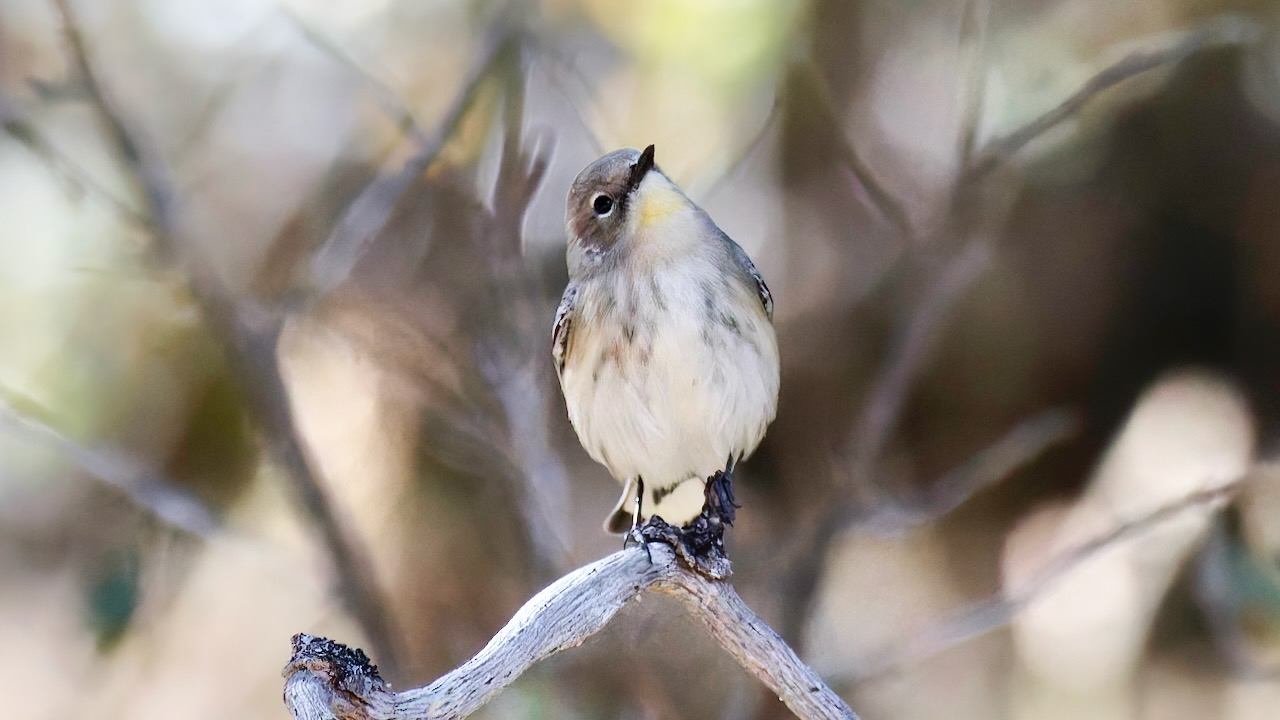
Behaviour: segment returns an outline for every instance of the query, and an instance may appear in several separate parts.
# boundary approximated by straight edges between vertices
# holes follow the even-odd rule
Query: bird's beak
[[[631,166],[631,170],[627,186],[628,195],[640,185],[646,175],[654,166],[654,145],[651,144],[645,148],[635,163]]]

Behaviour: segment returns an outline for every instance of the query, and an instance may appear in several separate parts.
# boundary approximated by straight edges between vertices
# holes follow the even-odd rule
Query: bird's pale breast
[[[620,480],[642,477],[653,499],[660,500],[670,488],[687,479],[708,477],[724,467],[728,457],[746,456],[756,448],[775,413],[779,381],[779,359],[774,331],[753,288],[742,278],[724,275],[712,258],[687,257],[681,262],[647,268],[643,273],[616,273],[584,280],[579,287],[574,335],[561,380],[570,418],[587,452]],[[701,505],[700,484],[697,493],[687,493],[692,509],[662,512],[660,508],[648,508],[674,523],[696,516]]]

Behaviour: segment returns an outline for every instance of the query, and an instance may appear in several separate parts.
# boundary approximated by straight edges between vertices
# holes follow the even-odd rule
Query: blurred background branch
[[[77,192],[91,192],[112,206],[121,216],[138,225],[145,225],[148,219],[130,207],[110,190],[94,180],[73,158],[60,151],[48,141],[24,114],[16,100],[0,93],[0,124],[8,134],[44,160],[62,176],[67,184]]]
[[[176,198],[160,158],[150,149],[137,131],[132,130],[102,83],[88,55],[75,13],[67,0],[54,0],[61,17],[73,66],[108,130],[111,144],[140,186],[155,243],[153,248],[164,260],[181,263],[206,319],[221,336],[230,366],[235,370],[266,437],[272,456],[282,465],[304,507],[317,528],[334,565],[335,580],[353,615],[358,618],[373,647],[386,654],[388,665],[395,667],[399,656],[398,643],[392,633],[387,609],[373,578],[366,572],[368,550],[346,529],[309,464],[306,451],[293,426],[288,392],[280,377],[275,353],[283,318],[263,308],[231,297],[218,278],[188,249],[180,235]]]
[[[913,664],[1009,624],[1045,590],[1068,573],[1124,540],[1160,524],[1188,510],[1218,507],[1239,489],[1240,481],[1235,481],[1223,486],[1201,491],[1156,509],[1143,516],[1118,522],[1106,532],[1055,555],[1049,565],[1038,572],[1030,582],[1008,593],[1003,597],[981,602],[918,632],[909,644],[886,651],[883,656],[869,659],[844,681],[849,682],[876,676]]]
[[[48,443],[91,475],[123,493],[135,504],[171,526],[194,536],[208,538],[219,529],[220,523],[215,514],[197,498],[181,489],[176,483],[148,469],[142,461],[117,451],[82,446],[51,427],[32,418],[20,414],[6,403],[0,401],[0,423],[10,428],[15,428],[36,442]]]
[[[1121,83],[1148,72],[1180,62],[1197,53],[1216,48],[1249,44],[1258,41],[1260,28],[1252,21],[1236,16],[1225,16],[1203,24],[1194,30],[1171,41],[1161,37],[1157,46],[1136,51],[1092,76],[1086,83],[1055,106],[1022,127],[990,141],[976,158],[967,164],[962,180],[971,183],[992,171],[1034,140],[1069,118],[1095,97]]]
[[[429,136],[415,124],[411,124],[406,139],[409,149],[393,151],[386,164],[345,210],[325,244],[315,253],[310,281],[314,292],[322,295],[345,281],[371,242],[385,227],[396,205],[408,189],[436,159],[475,101],[482,84],[488,77],[494,66],[515,50],[518,39],[505,24],[499,24],[483,45],[480,58],[453,105],[448,109],[438,129]]]

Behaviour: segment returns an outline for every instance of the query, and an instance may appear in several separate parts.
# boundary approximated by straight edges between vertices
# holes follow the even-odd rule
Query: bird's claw
[[[670,547],[686,566],[712,579],[723,579],[731,573],[730,563],[723,551],[723,524],[705,511],[688,524],[679,528],[668,523],[658,516],[652,516],[642,525],[627,535],[628,540],[640,543],[652,563],[653,558],[649,548],[650,543],[659,542]]]
[[[649,546],[650,539],[646,537],[643,531],[645,526],[639,525],[635,525],[624,535],[623,542],[623,550],[626,550],[632,543],[639,544],[652,564],[653,559]],[[660,522],[662,518],[657,518]]]
[[[730,563],[725,555],[723,542],[725,527],[733,524],[738,506],[733,493],[731,472],[727,470],[717,472],[705,483],[703,511],[682,528],[672,525],[656,515],[649,517],[647,521],[633,526],[623,539],[624,550],[633,543],[641,545],[652,564],[651,543],[659,542],[670,547],[685,565],[709,578],[722,579],[731,573]],[[637,502],[636,515],[638,519],[640,507]]]
[[[736,509],[742,507],[736,503],[733,491],[731,475],[724,471],[717,471],[707,482],[705,486],[705,498],[703,515],[723,521],[726,525],[733,526],[736,515]]]

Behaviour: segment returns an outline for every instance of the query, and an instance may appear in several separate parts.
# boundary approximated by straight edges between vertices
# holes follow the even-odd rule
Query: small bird
[[[584,169],[570,187],[566,208],[568,283],[554,320],[552,352],[571,423],[588,454],[625,486],[622,497],[604,525],[612,533],[634,532],[648,514],[677,527],[712,513],[715,520],[732,525],[735,506],[731,481],[735,464],[755,451],[776,414],[780,372],[771,293],[749,256],[654,164],[654,146],[642,150],[622,149],[605,155]]]

